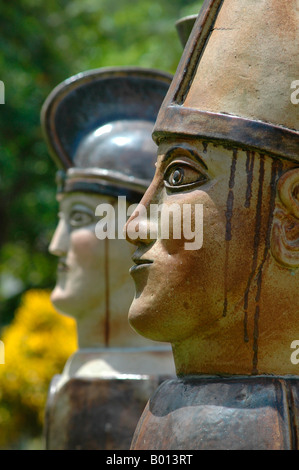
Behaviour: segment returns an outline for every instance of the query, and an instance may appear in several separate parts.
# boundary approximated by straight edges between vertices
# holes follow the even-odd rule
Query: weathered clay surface
[[[238,149],[231,150],[211,143],[203,143],[196,139],[170,139],[160,145],[156,174],[152,184],[141,202],[147,207],[153,201],[169,205],[175,202],[180,212],[184,204],[204,204],[203,247],[198,250],[185,250],[185,238],[174,240],[170,232],[170,239],[136,240],[138,259],[152,261],[132,273],[136,286],[136,295],[130,308],[129,319],[134,328],[143,335],[155,340],[172,342],[177,374],[296,374],[299,367],[291,362],[291,343],[299,334],[299,326],[297,321],[298,299],[295,294],[298,284],[298,272],[276,261],[271,252],[271,247],[277,243],[273,238],[272,226],[275,208],[282,205],[276,190],[276,184],[287,169],[296,165],[286,161],[274,159],[264,154]],[[185,178],[200,181],[197,188],[190,191],[187,187],[178,191],[165,190],[165,177],[179,167],[185,169]],[[289,214],[289,208],[284,206],[285,213]],[[163,224],[160,219],[157,224]]]
[[[123,376],[118,378],[101,379],[97,378],[72,378],[66,382],[62,388],[55,390],[55,379],[59,381],[59,377],[55,377],[52,382],[52,390],[49,396],[46,414],[47,425],[46,432],[47,450],[128,450],[130,445],[137,422],[144,408],[144,398],[151,395],[159,385],[159,380],[157,376],[148,377],[141,376],[133,378]]]
[[[290,100],[292,80],[298,80],[299,44],[299,11],[296,7],[297,1],[264,0],[260,2],[253,0],[225,0],[220,10],[214,25],[204,53],[201,59],[189,91],[184,102],[184,106],[219,113],[223,112],[234,115],[280,125],[292,129],[299,129],[299,113],[294,114],[294,106]]]
[[[192,450],[295,450],[299,448],[298,436],[295,431],[299,412],[298,403],[298,379],[262,377],[256,378],[245,377],[227,378],[218,378],[193,378],[167,381],[162,384],[151,398],[140,420],[133,439],[131,448],[141,450],[147,449]]]

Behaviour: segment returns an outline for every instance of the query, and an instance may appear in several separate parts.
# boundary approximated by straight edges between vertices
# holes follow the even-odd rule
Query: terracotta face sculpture
[[[298,366],[291,361],[291,344],[299,335],[298,311],[299,261],[299,223],[298,110],[290,101],[290,86],[298,71],[298,64],[291,53],[285,53],[288,44],[298,43],[298,9],[295,2],[261,2],[257,8],[256,1],[206,1],[196,23],[167,96],[161,108],[154,130],[154,137],[158,145],[158,157],[155,177],[141,202],[147,209],[147,216],[138,224],[146,226],[149,234],[147,239],[133,239],[130,225],[139,215],[138,207],[127,224],[127,239],[137,246],[133,259],[138,267],[131,270],[137,291],[129,313],[130,324],[141,334],[152,339],[172,342],[177,375],[220,374],[298,374]],[[203,246],[197,250],[185,250],[185,238],[176,239],[170,231],[169,240],[150,236],[151,225],[158,225],[151,233],[159,233],[165,220],[150,218],[150,205],[163,204],[191,205],[194,221],[196,204],[203,204]],[[289,17],[293,18],[291,28],[285,28]],[[283,18],[278,28],[277,17]],[[261,27],[267,16],[266,28]]]
[[[76,319],[78,327],[78,343],[80,348],[92,347],[115,346],[121,347],[130,346],[135,339],[136,334],[127,329],[127,318],[123,311],[132,299],[132,287],[127,273],[131,263],[132,250],[124,240],[99,240],[95,233],[95,228],[99,218],[94,215],[99,204],[110,204],[114,207],[117,203],[117,199],[112,197],[79,193],[61,194],[60,200],[59,223],[50,246],[50,252],[59,257],[56,286],[51,295],[52,302],[59,311],[71,315]],[[128,330],[126,335],[122,334],[124,329]]]
[[[226,374],[277,373],[293,373],[297,370],[290,360],[290,344],[296,336],[296,312],[299,306],[296,298],[292,297],[292,304],[286,307],[285,293],[298,283],[298,274],[295,268],[296,245],[298,222],[289,211],[289,207],[296,206],[296,189],[298,182],[287,196],[287,206],[282,206],[280,198],[276,194],[276,185],[281,175],[294,165],[275,160],[268,156],[235,148],[230,150],[214,144],[188,139],[169,139],[160,145],[156,174],[151,186],[141,202],[148,207],[151,203],[170,204],[204,204],[204,241],[201,250],[186,250],[184,246],[186,240],[163,239],[134,240],[138,247],[133,257],[139,268],[131,271],[137,293],[130,309],[129,320],[137,331],[152,339],[172,342],[177,374],[222,373]],[[288,175],[293,180],[299,174],[298,169],[292,169]],[[291,258],[292,265],[278,262],[283,258]],[[180,182],[175,182],[175,175],[180,172]],[[154,321],[159,315],[159,325]],[[197,182],[197,188],[190,189]]]

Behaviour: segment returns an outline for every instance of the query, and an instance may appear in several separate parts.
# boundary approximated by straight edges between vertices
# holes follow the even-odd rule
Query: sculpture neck
[[[254,335],[254,321],[248,331],[248,338],[244,338],[244,326],[242,312],[235,313],[241,318],[237,323],[234,318],[234,323],[228,318],[222,318],[215,326],[215,330],[201,335],[197,332],[194,336],[182,341],[172,344],[177,376],[196,375],[204,374],[213,375],[299,375],[299,337],[291,326],[295,324],[290,314],[280,310],[280,316],[274,311],[265,311],[260,323],[260,328],[258,335]],[[298,344],[292,343],[298,339]]]
[[[136,333],[129,325],[127,312],[117,303],[116,308],[111,308],[108,312],[103,305],[76,318],[77,325],[78,347],[79,350],[87,349],[108,348],[126,348],[153,347],[157,346],[160,347],[160,343],[154,343]]]
[[[79,318],[76,319],[77,325],[78,347],[79,350],[84,349],[89,349],[109,347],[109,336],[107,332],[108,328],[105,321],[105,316],[99,307],[88,313]]]

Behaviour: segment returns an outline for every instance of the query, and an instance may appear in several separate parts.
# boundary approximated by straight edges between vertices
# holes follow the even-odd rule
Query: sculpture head
[[[114,68],[96,70],[75,76],[55,88],[44,105],[42,112],[43,127],[51,153],[60,169],[58,177],[59,222],[50,245],[50,252],[59,257],[56,285],[51,296],[53,304],[60,312],[74,317],[78,325],[79,348],[106,346],[138,346],[146,343],[128,325],[127,312],[134,292],[127,272],[131,264],[132,250],[117,231],[118,223],[119,195],[126,199],[121,201],[125,209],[139,202],[153,175],[156,156],[156,147],[152,139],[151,134],[156,115],[170,82],[169,75],[152,70]],[[115,238],[101,240],[97,237],[96,228],[100,219],[96,214],[97,207],[106,204],[113,208],[116,222]]]
[[[295,2],[265,2],[226,0],[206,1],[195,24],[175,76],[158,115],[153,134],[158,147],[157,167],[154,179],[127,225],[127,239],[137,246],[133,258],[138,265],[130,271],[135,282],[136,292],[129,314],[130,323],[141,334],[155,340],[172,342],[177,374],[296,374],[298,367],[291,362],[291,344],[299,335],[298,309],[299,265],[299,158],[299,112],[290,99],[292,82],[299,67],[287,46],[299,44],[298,25],[299,13]],[[200,249],[186,250],[184,205],[191,207],[189,221],[196,231],[202,228],[196,221],[196,207],[203,206],[203,245]],[[166,239],[160,236],[164,225],[169,223],[168,217],[151,217],[150,208],[153,203],[171,207],[181,215],[181,236],[177,237],[174,228]],[[147,229],[148,237],[132,238],[132,225],[138,217],[140,226]],[[139,218],[143,206],[148,210],[145,218]]]

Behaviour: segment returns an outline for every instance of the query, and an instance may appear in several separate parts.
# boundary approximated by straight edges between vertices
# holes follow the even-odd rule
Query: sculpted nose
[[[157,211],[154,209],[158,206],[153,202],[156,190],[155,185],[151,184],[138,205],[126,223],[124,230],[127,241],[133,244],[138,245],[142,243],[148,244],[157,239],[158,229]]]
[[[68,250],[69,236],[69,235],[66,222],[62,219],[61,219],[58,224],[56,229],[53,235],[51,242],[49,246],[49,252],[53,255],[60,257],[65,256]]]
[[[149,244],[157,238],[157,231],[156,229],[157,225],[149,216],[148,212],[145,207],[139,204],[130,218],[126,224],[125,229],[126,240],[133,244],[137,245],[141,243]]]

